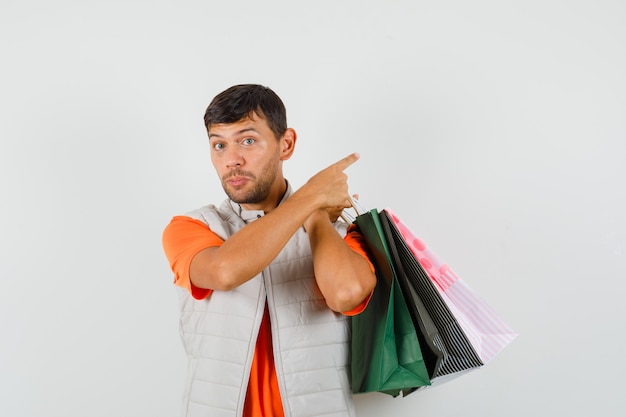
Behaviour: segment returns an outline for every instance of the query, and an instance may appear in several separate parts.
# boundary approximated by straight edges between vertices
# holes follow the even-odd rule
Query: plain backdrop
[[[626,411],[624,383],[626,232],[626,4],[623,0],[429,1],[414,0],[252,1],[42,1],[1,1],[0,12],[0,415],[10,417],[178,416],[186,363],[178,332],[177,296],[161,246],[161,231],[173,216],[225,198],[211,165],[202,116],[213,95],[236,83],[259,83],[272,87],[285,101],[290,125],[300,133],[295,156],[285,164],[286,174],[296,188],[321,169],[356,150],[362,159],[347,170],[351,189],[368,208],[391,208],[521,334],[518,338],[487,366],[442,386],[397,399],[376,393],[356,396],[358,416],[622,416]]]

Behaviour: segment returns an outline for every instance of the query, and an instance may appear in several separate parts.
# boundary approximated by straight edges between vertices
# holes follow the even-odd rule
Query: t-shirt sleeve
[[[353,223],[348,229],[344,240],[349,247],[355,252],[362,256],[368,263],[372,272],[376,272],[373,264],[369,258],[369,254],[365,240],[356,226]],[[372,295],[372,293],[361,302],[361,304],[354,309],[347,312],[343,312],[342,314],[349,316],[359,315],[367,306]]]
[[[189,291],[194,298],[199,299],[207,298],[213,290],[196,287],[191,281],[189,272],[191,262],[195,255],[202,250],[211,247],[220,246],[224,241],[216,234],[202,221],[185,216],[175,216],[165,228],[162,237],[163,248],[171,269],[174,274],[174,283],[178,286],[185,288]]]

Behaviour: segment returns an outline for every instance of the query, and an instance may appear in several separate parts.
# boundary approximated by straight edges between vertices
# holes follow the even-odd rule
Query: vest
[[[301,226],[277,256],[259,275],[230,291],[214,291],[206,300],[195,300],[186,289],[179,288],[181,317],[180,326],[181,336],[188,359],[188,370],[183,403],[183,417],[234,417],[242,415],[255,345],[266,301],[270,316],[274,356],[279,388],[286,417],[347,417],[355,415],[350,384],[350,318],[329,309],[315,281],[309,237]],[[262,216],[264,211],[246,211],[229,199],[219,207],[208,205],[186,215],[206,223],[213,232],[225,240],[248,223]],[[335,227],[341,235],[345,235],[347,225],[338,221]],[[283,201],[292,193],[289,186]]]

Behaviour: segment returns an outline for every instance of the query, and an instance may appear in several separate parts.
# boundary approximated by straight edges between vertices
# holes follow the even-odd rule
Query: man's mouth
[[[248,177],[242,176],[231,176],[233,177],[229,177],[226,181],[227,184],[236,187],[241,186],[248,182],[250,180]]]

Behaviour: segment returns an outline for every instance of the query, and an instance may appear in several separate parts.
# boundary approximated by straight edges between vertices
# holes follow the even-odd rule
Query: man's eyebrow
[[[240,135],[248,132],[252,132],[259,133],[255,128],[251,127],[247,128],[245,128],[235,132],[235,135]],[[214,137],[218,138],[222,138],[222,136],[218,134],[213,133],[209,133],[209,138],[213,138]]]

